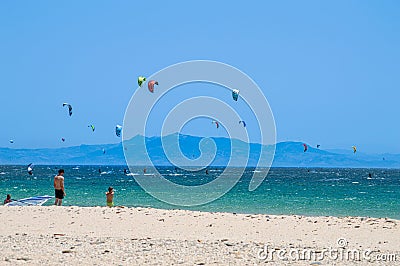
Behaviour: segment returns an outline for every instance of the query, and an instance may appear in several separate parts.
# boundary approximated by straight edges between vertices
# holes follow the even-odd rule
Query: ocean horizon
[[[67,147],[32,149],[12,148],[0,148],[0,165],[25,165],[32,163],[39,165],[112,165],[123,166],[127,165],[126,155],[130,165],[141,166],[148,164],[146,158],[150,158],[153,165],[174,167],[172,160],[178,167],[182,162],[182,157],[194,159],[200,158],[201,154],[199,147],[203,137],[179,134],[179,147],[176,147],[176,133],[162,137],[146,137],[146,148],[143,147],[144,136],[137,136],[123,143],[72,146]],[[279,142],[272,146],[261,145],[256,143],[247,143],[239,140],[222,137],[212,138],[216,146],[216,152],[215,157],[212,151],[203,151],[205,156],[213,156],[213,160],[209,166],[214,167],[222,167],[228,165],[230,160],[235,161],[237,166],[253,167],[259,164],[261,154],[266,158],[270,158],[275,150],[272,165],[274,167],[353,168],[383,168],[400,169],[400,154],[379,153],[371,154],[359,149],[355,154],[351,148],[331,150],[307,144],[308,150],[304,152],[305,143],[296,141]],[[238,145],[233,151],[230,141],[235,141]],[[263,160],[261,166],[267,167],[271,162]],[[168,159],[164,147],[169,147]],[[247,165],[239,165],[240,162],[247,162]],[[181,153],[175,151],[180,148]],[[203,162],[202,166],[207,165]]]

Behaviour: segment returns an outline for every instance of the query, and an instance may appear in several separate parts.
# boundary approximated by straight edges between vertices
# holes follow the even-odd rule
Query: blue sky
[[[136,87],[137,75],[149,75],[172,64],[187,60],[204,59],[220,61],[237,67],[253,78],[265,93],[275,117],[278,141],[299,140],[326,148],[348,148],[356,144],[360,152],[400,152],[399,96],[400,70],[400,3],[395,1],[259,1],[255,3],[224,1],[94,1],[0,1],[0,86],[1,90],[0,105],[1,119],[0,146],[22,148],[49,147],[118,142],[114,134],[114,125],[122,122],[125,109]],[[61,105],[64,101],[74,104],[74,114],[70,119]],[[86,127],[94,123],[97,129],[94,134]],[[202,127],[192,129],[203,135]],[[10,138],[15,140],[13,146],[7,142]],[[60,142],[61,137],[68,139],[64,144]]]

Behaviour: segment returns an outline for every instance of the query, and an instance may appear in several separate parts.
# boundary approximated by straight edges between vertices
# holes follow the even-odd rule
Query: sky
[[[121,140],[114,135],[115,125],[123,122],[125,110],[137,86],[137,76],[142,75],[148,76],[172,64],[195,59],[220,61],[240,69],[252,78],[261,88],[271,107],[276,123],[277,141],[297,140],[327,149],[340,148],[349,149],[356,144],[359,151],[370,153],[400,153],[399,93],[400,77],[400,3],[396,1],[209,1],[97,1],[0,1],[0,8],[0,147],[22,148],[57,147],[85,144],[117,143]],[[206,136],[209,132],[204,126],[188,125],[188,131]],[[63,101],[74,105],[74,115],[70,118],[62,107]],[[97,126],[94,133],[87,127],[91,123]],[[60,142],[63,136],[67,142]],[[8,143],[11,138],[15,144]]]

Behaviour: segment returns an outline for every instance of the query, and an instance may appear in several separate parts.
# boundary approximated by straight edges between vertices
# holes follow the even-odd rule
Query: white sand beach
[[[400,258],[400,221],[391,219],[383,219],[355,217],[315,217],[235,214],[229,213],[210,213],[193,211],[153,209],[149,208],[63,207],[0,207],[0,218],[2,222],[0,229],[0,265],[26,264],[31,265],[153,265],[255,265],[268,263],[272,265],[290,264],[295,265],[374,265],[378,260],[398,260],[389,262],[385,261],[383,265],[398,265]],[[328,249],[349,250],[369,251],[367,259],[356,260],[351,257],[341,259],[323,252]],[[317,255],[325,254],[325,259],[297,260],[296,251],[310,250]],[[269,253],[273,248],[276,252],[285,249],[287,254],[280,259],[275,252],[271,258],[270,253],[266,256],[264,250]],[[288,253],[292,249],[291,258]]]

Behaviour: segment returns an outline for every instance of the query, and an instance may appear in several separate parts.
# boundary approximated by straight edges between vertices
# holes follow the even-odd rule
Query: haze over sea
[[[254,169],[247,168],[239,183],[229,192],[221,198],[208,204],[186,209],[214,212],[227,212],[273,214],[289,214],[327,216],[360,216],[400,218],[400,169],[347,169],[325,168],[272,168],[267,177],[259,188],[252,192],[248,191],[248,185]],[[64,205],[91,206],[105,206],[105,192],[109,186],[113,186],[116,192],[114,204],[133,207],[137,206],[167,209],[185,208],[180,206],[173,206],[162,202],[147,194],[135,181],[133,175],[143,175],[143,167],[135,168],[131,174],[125,175],[123,166],[65,166],[66,173],[65,182],[67,196],[64,200]],[[10,193],[14,200],[38,195],[53,195],[53,178],[60,166],[36,166],[33,177],[28,175],[25,166],[0,166],[0,192],[2,196]],[[205,171],[189,172],[171,167],[163,167],[158,170],[167,178],[176,183],[191,185],[196,185],[208,182],[215,178],[222,172],[223,168],[210,168],[208,176]],[[152,179],[152,172],[146,172],[147,177]],[[235,169],[228,169],[234,173]],[[52,200],[45,204],[50,205]]]

